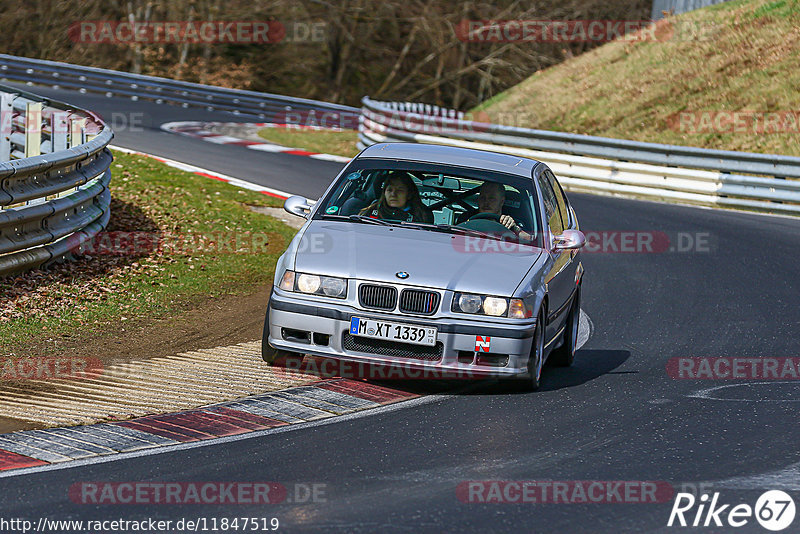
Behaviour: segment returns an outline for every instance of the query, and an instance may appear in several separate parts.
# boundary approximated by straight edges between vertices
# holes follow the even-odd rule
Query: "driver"
[[[478,202],[478,214],[474,215],[468,220],[473,220],[477,218],[485,218],[477,216],[481,214],[493,214],[498,216],[498,222],[510,230],[523,239],[531,239],[530,234],[524,232],[511,216],[502,214],[502,209],[506,199],[505,188],[501,183],[495,182],[484,182],[480,188]]]

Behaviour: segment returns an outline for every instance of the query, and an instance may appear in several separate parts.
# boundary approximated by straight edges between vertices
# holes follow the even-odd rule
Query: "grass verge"
[[[508,125],[654,142],[743,151],[800,155],[798,93],[800,82],[800,3],[796,0],[735,0],[666,19],[656,27],[657,41],[613,42],[540,72],[481,105],[474,111],[486,114],[491,121]],[[737,125],[716,112],[756,112]],[[723,120],[721,128],[713,122],[716,116]],[[681,123],[681,117],[695,119]]]
[[[349,130],[341,131],[315,130],[269,127],[259,130],[258,135],[266,140],[284,146],[320,153],[324,153],[349,157],[353,157],[359,152],[356,146],[358,139],[358,132]]]
[[[37,270],[0,280],[0,350],[4,356],[25,354],[26,347],[51,337],[100,334],[127,321],[147,321],[171,315],[218,296],[247,294],[271,282],[276,261],[295,231],[274,218],[253,212],[248,206],[280,206],[280,200],[175,169],[143,156],[116,153],[112,169],[112,214],[107,231],[101,234],[85,256],[42,270]],[[137,241],[132,240],[131,231],[136,233]]]

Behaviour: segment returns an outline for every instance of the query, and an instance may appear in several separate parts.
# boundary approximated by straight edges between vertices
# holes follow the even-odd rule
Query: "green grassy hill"
[[[737,0],[666,19],[657,26],[655,40],[634,42],[615,41],[540,72],[476,108],[485,120],[517,126],[656,142],[735,150],[800,155],[800,0]],[[740,122],[734,125],[732,117],[717,112],[758,112],[751,116],[739,115]],[[719,117],[724,131],[720,132],[714,123]]]

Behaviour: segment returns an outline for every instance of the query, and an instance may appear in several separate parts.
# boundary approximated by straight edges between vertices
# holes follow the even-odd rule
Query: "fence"
[[[430,115],[419,104],[377,102],[364,97],[359,129],[359,144],[361,148],[374,143],[397,141],[443,144],[497,151],[533,158],[547,163],[559,177],[559,181],[569,190],[620,195],[797,215],[800,211],[800,158],[786,156],[703,149],[503,126],[462,120],[454,112],[438,109]]]
[[[169,103],[186,107],[197,107],[212,111],[228,112],[249,120],[254,119],[271,122],[282,122],[307,123],[316,121],[322,125],[353,129],[357,127],[359,108],[319,101],[258,92],[238,90],[110,70],[0,54],[0,79],[41,84],[65,89],[104,94],[109,97],[115,96],[149,100],[158,103]]]
[[[45,264],[60,258],[93,237],[108,224],[110,196],[109,190],[111,154],[107,147],[113,136],[112,131],[93,113],[9,87],[0,85],[0,117],[2,121],[2,133],[0,137],[0,277]]]

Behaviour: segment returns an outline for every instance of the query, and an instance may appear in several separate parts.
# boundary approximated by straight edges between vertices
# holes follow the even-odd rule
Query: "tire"
[[[269,365],[273,367],[279,367],[299,370],[301,366],[304,356],[303,354],[274,348],[268,344],[262,345],[262,359]]]
[[[300,353],[293,352],[275,348],[270,345],[268,341],[269,335],[269,309],[268,307],[262,337],[262,359],[269,365],[275,367],[281,367],[293,369],[300,369],[304,355]]]
[[[553,350],[549,358],[554,365],[562,367],[570,367],[574,362],[580,319],[580,286],[577,290],[565,324],[564,338],[561,346]]]
[[[534,335],[531,348],[531,353],[528,360],[528,374],[525,379],[520,379],[520,385],[523,391],[534,391],[538,390],[541,384],[541,374],[543,367],[545,330],[544,332],[544,316],[543,311],[540,311],[536,324]]]

